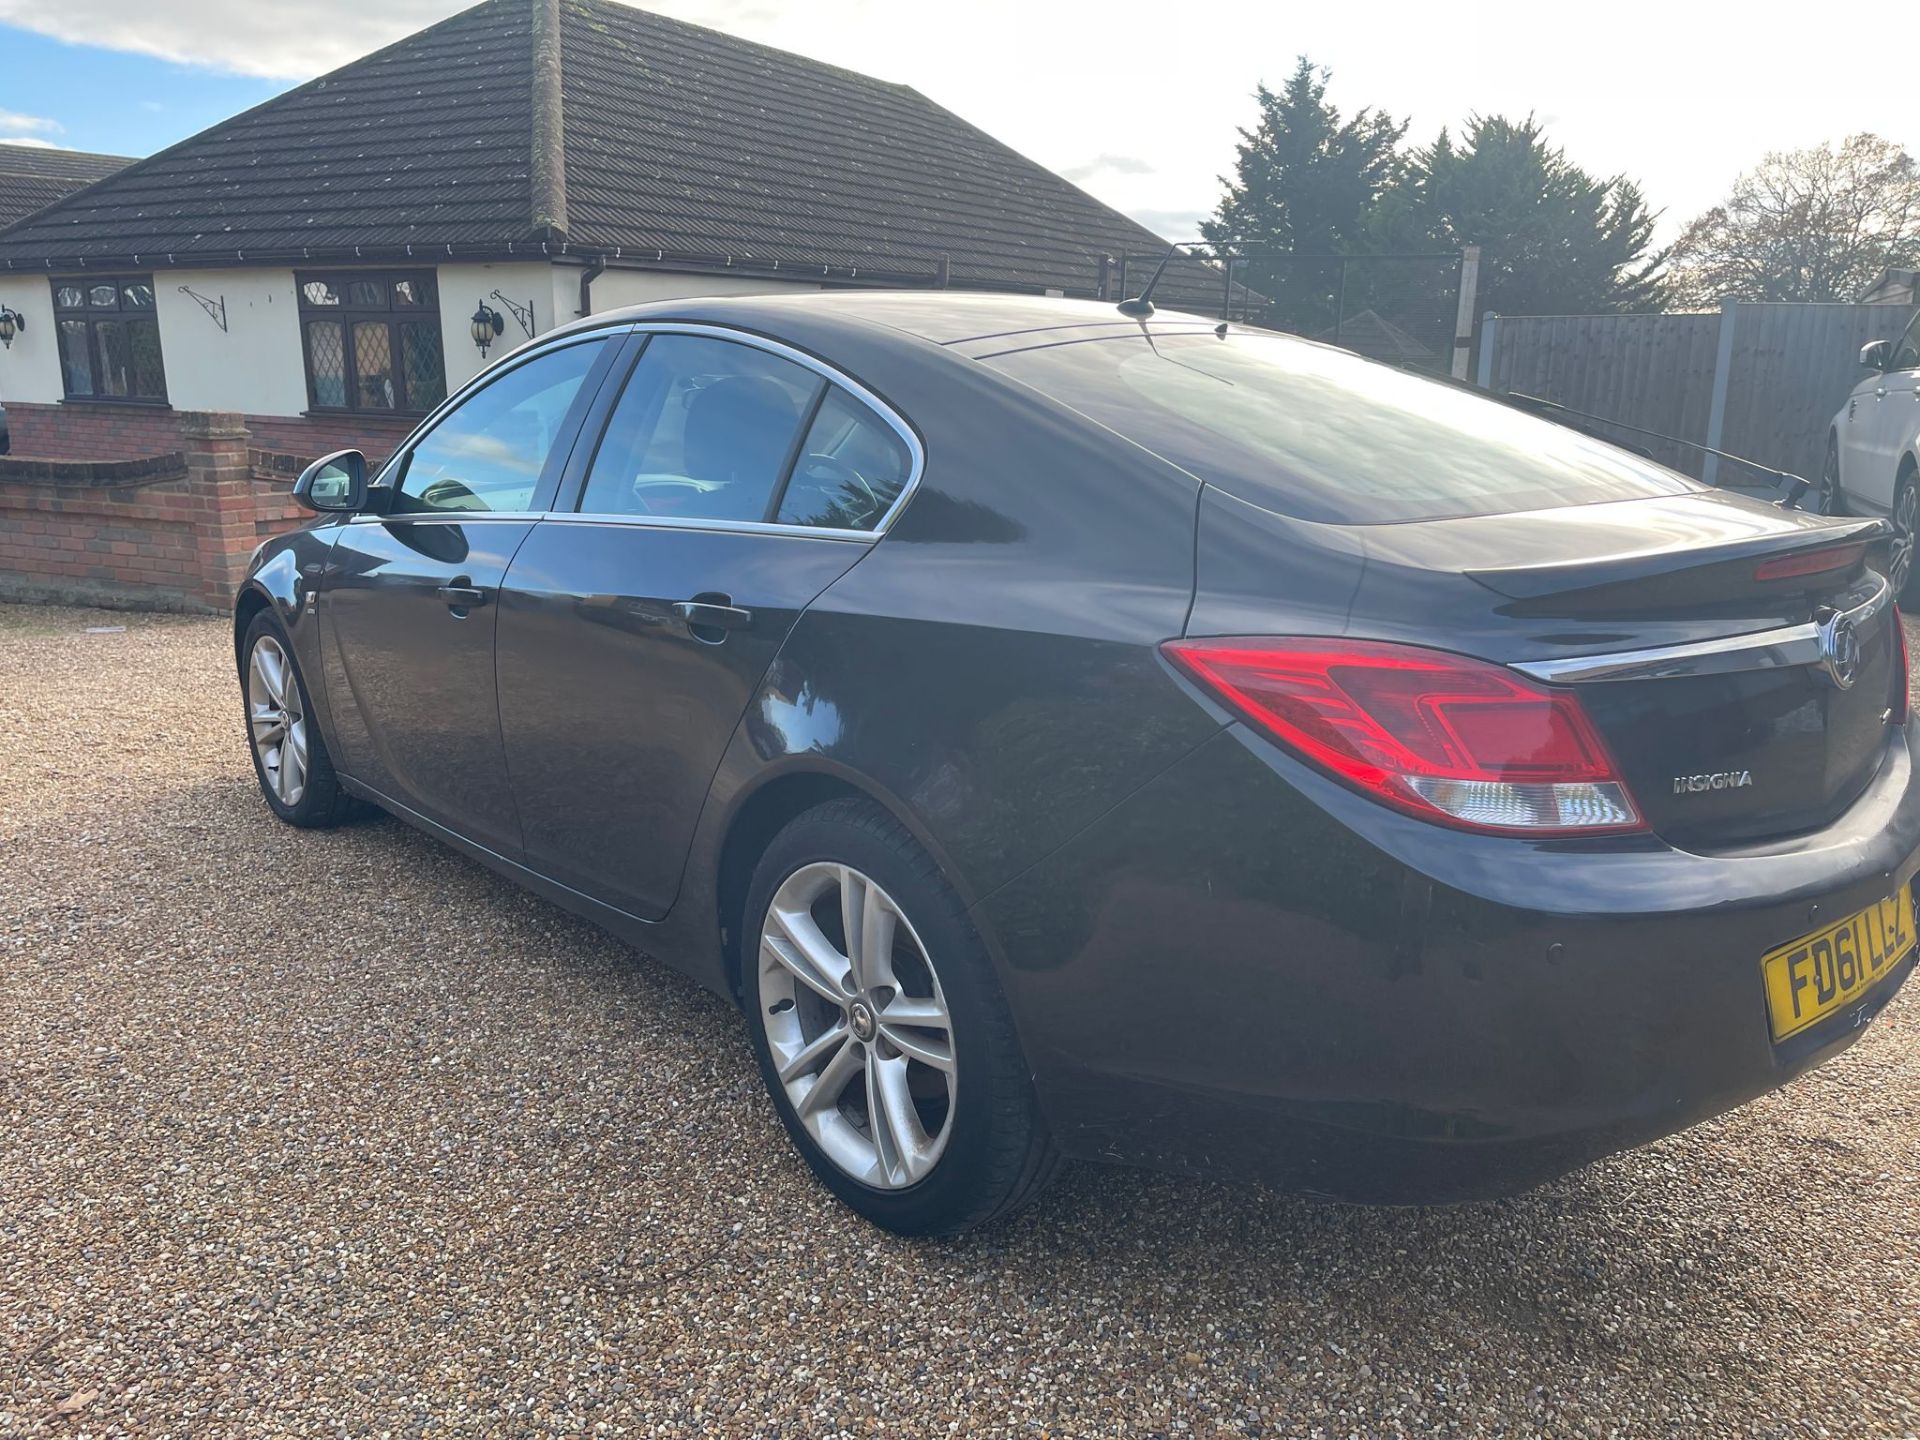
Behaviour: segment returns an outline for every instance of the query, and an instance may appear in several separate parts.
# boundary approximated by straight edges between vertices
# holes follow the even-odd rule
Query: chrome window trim
[[[508,511],[438,511],[400,512],[386,514],[356,513],[347,519],[347,524],[376,524],[467,523],[493,521],[537,522],[548,517],[553,512],[528,510]]]
[[[925,449],[916,431],[895,409],[859,381],[807,352],[756,333],[708,323],[661,321],[607,323],[557,335],[547,342],[537,339],[470,379],[418,423],[387,460],[368,488],[392,489],[399,463],[464,397],[503,373],[553,349],[587,340],[633,335],[684,334],[709,337],[747,345],[796,363],[846,391],[886,423],[909,449],[909,474],[900,494],[869,531],[764,522],[685,519],[552,509],[537,511],[423,512],[389,515],[357,514],[346,523],[418,523],[436,517],[453,524],[481,520],[568,520],[584,523],[814,537],[871,544],[883,537],[921,484],[925,467]],[[586,477],[582,477],[577,503],[584,498]]]
[[[1800,666],[1822,663],[1821,623],[1811,622],[1688,644],[1510,664],[1511,668],[1546,683],[1592,683],[1708,675]],[[1874,586],[1864,599],[1838,614],[1858,627],[1872,620],[1893,598],[1887,579],[1869,571]]]
[[[559,510],[548,512],[553,519],[608,523],[644,524],[651,527],[726,530],[757,534],[808,535],[873,543],[882,538],[918,488],[925,470],[925,449],[916,431],[887,402],[856,380],[809,353],[753,332],[699,322],[649,321],[632,325],[635,335],[682,334],[714,338],[746,345],[791,361],[846,391],[890,427],[908,448],[910,459],[909,473],[899,495],[869,530],[852,530],[770,522],[703,520]],[[584,499],[592,464],[588,465],[576,503]],[[617,396],[605,422],[609,426],[618,407]],[[634,364],[644,360],[644,350]]]
[[[781,536],[791,538],[819,538],[847,542],[871,543],[878,538],[878,532],[829,527],[817,527],[776,523],[623,514],[615,512],[576,512],[554,511],[545,513],[544,523],[568,523],[645,528],[735,532]]]

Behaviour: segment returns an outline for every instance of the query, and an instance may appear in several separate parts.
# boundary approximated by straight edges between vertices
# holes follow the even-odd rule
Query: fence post
[[[1451,370],[1452,377],[1458,381],[1467,381],[1472,340],[1472,327],[1481,254],[1480,245],[1463,246],[1461,254],[1460,280]]]
[[[1494,371],[1494,353],[1497,340],[1499,316],[1489,310],[1483,317],[1479,350],[1477,384],[1482,390],[1491,390]]]
[[[1705,444],[1709,449],[1721,449],[1735,332],[1739,302],[1730,296],[1721,301],[1721,315],[1715,366]],[[1702,481],[1709,486],[1717,484],[1719,459],[1710,453],[1703,458]]]

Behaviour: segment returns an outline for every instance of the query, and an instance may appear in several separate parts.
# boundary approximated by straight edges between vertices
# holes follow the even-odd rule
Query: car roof
[[[595,324],[662,319],[717,318],[749,328],[776,329],[783,320],[826,317],[881,326],[945,346],[999,336],[1102,325],[1138,326],[1140,321],[1123,316],[1113,302],[981,292],[873,289],[698,297],[645,303],[597,313],[590,320]],[[1194,324],[1216,324],[1213,318],[1160,309],[1154,320],[1174,320]]]

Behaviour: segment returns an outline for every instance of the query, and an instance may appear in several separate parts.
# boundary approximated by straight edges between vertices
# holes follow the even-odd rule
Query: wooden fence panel
[[[1722,324],[1732,324],[1721,448],[1775,468],[1814,477],[1823,461],[1829,422],[1859,377],[1858,350],[1871,339],[1897,337],[1913,311],[1894,305],[1739,304],[1720,314],[1498,317],[1488,371],[1493,389],[1533,394],[1606,418],[1710,444],[1710,413]],[[1701,456],[1685,448],[1623,433],[1618,438],[1696,477],[1702,473]],[[1747,473],[1740,467],[1722,466],[1720,479],[1734,482]]]
[[[1632,425],[1694,439],[1703,436],[1710,402],[1718,329],[1718,316],[1652,314],[1500,318],[1495,331],[1491,386],[1497,390],[1529,394]],[[1699,474],[1698,462],[1685,448],[1622,433],[1622,442],[1646,450],[1661,462]]]

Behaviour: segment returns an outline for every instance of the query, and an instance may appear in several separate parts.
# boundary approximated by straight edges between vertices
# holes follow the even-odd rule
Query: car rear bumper
[[[1688,854],[1654,839],[1537,843],[1455,833],[1392,813],[1324,779],[1244,728],[1232,725],[1049,859],[978,907],[998,955],[1047,1114],[1063,1147],[1081,1157],[1252,1174],[1295,1188],[1364,1203],[1440,1203],[1517,1192],[1605,1154],[1670,1133],[1763,1094],[1848,1046],[1908,977],[1911,955],[1854,1004],[1778,1045],[1771,1038],[1760,966],[1764,953],[1912,884],[1920,862],[1920,806],[1912,729],[1893,738],[1878,776],[1845,815],[1822,831],[1732,853]]]

